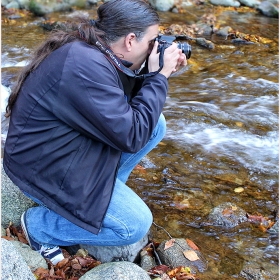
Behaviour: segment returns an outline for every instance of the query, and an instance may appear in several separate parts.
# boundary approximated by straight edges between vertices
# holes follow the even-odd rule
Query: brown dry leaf
[[[194,250],[200,251],[199,250],[199,249],[193,241],[189,239],[186,239],[187,243],[189,246],[190,247]]]
[[[244,190],[244,188],[242,187],[238,187],[234,189],[234,192],[239,193],[243,192]]]
[[[56,268],[60,269],[61,268],[65,266],[69,261],[69,258],[65,258],[56,264]]]
[[[136,171],[140,173],[145,174],[146,173],[146,169],[140,165],[138,164],[137,164],[134,169],[134,171]]]
[[[179,266],[175,268],[167,272],[167,273],[170,278],[170,279],[183,280],[199,280],[195,275],[191,274],[191,271],[189,267],[187,267]]]
[[[191,250],[187,250],[183,252],[184,255],[187,259],[191,261],[195,261],[200,259],[196,253],[195,251]]]
[[[175,239],[171,239],[165,243],[164,251],[165,250],[166,250],[174,245],[175,241]]]
[[[49,270],[45,269],[41,267],[40,267],[36,269],[34,273],[37,279],[43,279],[49,276]]]
[[[11,237],[7,236],[2,236],[0,237],[9,241],[15,241],[15,239]]]
[[[227,208],[223,210],[222,215],[225,216],[229,216],[234,213],[233,212],[233,211],[231,207],[229,208]]]

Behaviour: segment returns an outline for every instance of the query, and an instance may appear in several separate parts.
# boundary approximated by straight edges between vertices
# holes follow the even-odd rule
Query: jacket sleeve
[[[129,104],[126,102],[120,79],[114,66],[99,52],[94,49],[89,47],[82,50],[72,47],[69,52],[63,68],[62,76],[59,87],[59,92],[52,112],[62,121],[68,124],[71,128],[88,137],[102,142],[124,152],[136,152],[142,148],[149,140],[152,133],[158,121],[159,116],[163,108],[168,89],[167,79],[164,75],[159,74],[144,81],[141,88]]]

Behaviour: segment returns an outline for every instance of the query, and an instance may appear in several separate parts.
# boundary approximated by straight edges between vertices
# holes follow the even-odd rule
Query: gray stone
[[[89,254],[90,255],[91,255],[102,263],[106,263],[116,261],[125,261],[134,262],[138,259],[140,255],[140,251],[147,245],[148,241],[148,235],[147,235],[139,241],[135,243],[130,245],[120,246],[100,246],[82,245],[81,243],[80,247],[87,250]]]
[[[6,236],[6,232],[5,228],[1,225],[1,236]]]
[[[231,30],[233,29],[229,26],[225,26],[227,27],[224,27],[220,29],[215,33],[216,35],[225,37],[228,36],[230,30]]]
[[[268,230],[269,233],[274,234],[279,234],[279,220],[277,220],[275,224]]]
[[[257,0],[239,0],[240,3],[246,6],[254,8],[254,7],[258,7],[260,5],[261,1]]]
[[[32,248],[28,245],[18,241],[10,241],[17,250],[21,255],[25,261],[28,265],[31,270],[31,271],[35,271],[37,268],[42,267],[46,269],[48,268],[48,266],[45,259],[42,256],[42,255],[35,251],[31,249]]]
[[[108,263],[102,264],[92,269],[85,274],[81,277],[80,276],[80,280],[105,280],[103,279],[110,280],[149,280],[151,279],[145,270],[144,270],[134,263],[122,261],[120,262]]]
[[[33,207],[37,204],[31,200],[24,195],[17,186],[13,184],[13,183],[6,174],[3,168],[3,166],[1,163],[1,219],[1,223],[6,229],[11,221],[15,227],[20,226],[20,220],[22,213],[26,211],[29,208]]]
[[[19,9],[20,7],[19,3],[17,1],[13,1],[11,2],[6,5],[7,10],[8,9]]]
[[[245,267],[240,273],[240,276],[247,280],[267,280],[267,279],[271,280],[275,280],[280,279],[275,275],[274,275],[271,273],[259,268],[259,269],[254,268],[247,266],[249,267]]]
[[[141,258],[141,260],[140,264],[141,268],[145,270],[146,271],[147,271],[156,266],[156,264],[154,258],[151,256],[149,254],[146,250],[142,250],[140,254]]]
[[[279,10],[274,4],[269,1],[265,1],[263,2],[259,5],[257,9],[264,15],[270,17],[278,17],[279,15]]]
[[[238,7],[240,6],[240,2],[235,0],[210,0],[211,3],[215,5],[226,6]]]
[[[36,279],[35,277],[26,263],[22,257],[16,249],[11,242],[4,239],[1,239],[1,267],[2,265],[1,272],[1,279],[6,280],[32,280]]]
[[[149,0],[149,2],[153,8],[154,7],[156,10],[161,11],[169,11],[174,5],[174,0]]]
[[[228,228],[232,228],[248,220],[245,211],[239,207],[229,202],[228,203],[224,203],[214,208],[209,215],[208,220],[208,222],[212,225],[218,226],[222,226]]]
[[[192,273],[196,273],[197,271],[202,272],[206,270],[207,266],[205,259],[199,250],[195,250],[190,247],[186,241],[186,239],[180,238],[174,238],[175,241],[173,245],[165,250],[164,250],[167,240],[164,241],[158,246],[157,251],[160,258],[162,262],[163,263],[171,267],[176,267],[181,266],[188,267],[190,268]],[[190,260],[183,254],[188,251],[191,251],[191,253],[196,254],[198,258],[198,259],[194,260]]]

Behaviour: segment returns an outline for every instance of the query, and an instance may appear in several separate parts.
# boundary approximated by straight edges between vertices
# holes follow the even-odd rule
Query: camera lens
[[[177,47],[178,45],[178,48],[182,50],[182,51],[186,56],[186,57],[188,60],[191,56],[191,45],[187,44],[189,43],[184,43],[178,42]]]

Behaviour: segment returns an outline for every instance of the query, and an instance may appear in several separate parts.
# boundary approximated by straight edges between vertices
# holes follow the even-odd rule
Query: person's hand
[[[154,44],[153,48],[149,56],[148,62],[148,66],[149,72],[153,72],[158,71],[159,67],[159,53],[157,53],[158,45],[158,41],[155,41]]]
[[[173,73],[177,71],[180,66],[186,66],[187,62],[185,54],[183,54],[181,49],[178,49],[177,45],[178,44],[174,43],[172,45],[164,50],[164,64],[162,70],[159,72],[162,74],[167,78]],[[150,55],[149,60],[149,70],[150,72],[155,71],[157,71],[159,67],[159,53],[157,53],[158,44],[157,40],[154,45],[154,47]]]

